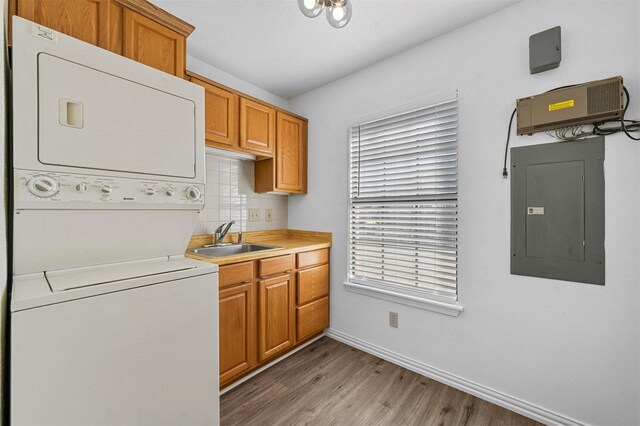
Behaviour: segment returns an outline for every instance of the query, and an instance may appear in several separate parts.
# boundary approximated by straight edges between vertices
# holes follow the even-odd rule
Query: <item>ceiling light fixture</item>
[[[352,8],[350,0],[297,0],[301,12],[306,16],[312,18],[318,17],[326,6],[326,16],[330,25],[336,28],[344,28],[349,22],[352,15]]]

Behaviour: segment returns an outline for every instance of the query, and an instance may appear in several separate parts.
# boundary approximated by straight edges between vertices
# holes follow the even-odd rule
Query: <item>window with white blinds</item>
[[[458,118],[457,98],[355,126],[350,129],[350,192],[349,215],[350,248],[349,259],[349,280],[360,284],[379,285],[419,289],[432,294],[457,299],[457,140]]]

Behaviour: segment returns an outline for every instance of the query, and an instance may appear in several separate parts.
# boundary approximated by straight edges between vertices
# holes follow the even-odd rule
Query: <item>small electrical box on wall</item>
[[[600,136],[579,141],[544,144],[511,149],[511,274],[603,285],[605,281],[604,224],[604,137]]]
[[[522,135],[551,130],[610,120],[618,120],[623,116],[624,108],[624,90],[622,77],[618,76],[611,78],[579,84],[516,100],[517,114],[517,134]]]
[[[561,27],[557,26],[535,34],[529,37],[529,65],[531,74],[535,74],[556,68],[560,65],[561,59]]]

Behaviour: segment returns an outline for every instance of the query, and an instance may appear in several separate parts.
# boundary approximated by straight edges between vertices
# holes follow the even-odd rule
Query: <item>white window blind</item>
[[[351,281],[374,285],[381,283],[422,289],[436,295],[457,298],[457,142],[458,116],[457,98],[389,117],[353,126],[350,130],[350,198],[349,210],[350,244],[349,271]]]

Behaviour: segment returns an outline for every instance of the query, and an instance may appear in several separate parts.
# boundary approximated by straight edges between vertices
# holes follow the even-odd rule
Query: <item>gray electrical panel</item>
[[[533,35],[529,39],[529,58],[530,74],[534,74],[553,69],[558,67],[561,61],[561,27],[557,26]]]
[[[604,137],[595,137],[579,141],[552,143],[511,149],[511,273],[515,274],[586,283],[604,285],[605,279],[604,226]]]

